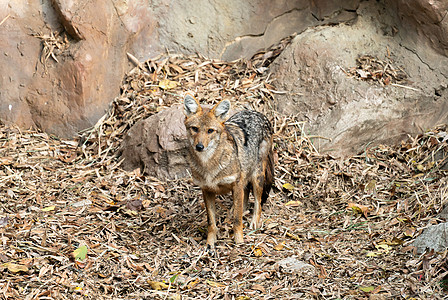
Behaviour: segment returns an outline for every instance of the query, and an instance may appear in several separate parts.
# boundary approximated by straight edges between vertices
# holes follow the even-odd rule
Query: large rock
[[[122,74],[125,70],[125,49],[128,33],[121,25],[111,2],[93,1],[86,0],[77,2],[61,0],[39,2],[19,0],[17,1],[0,1],[0,33],[2,37],[0,44],[2,51],[0,62],[2,70],[0,78],[0,120],[9,123],[15,123],[23,127],[33,126],[61,136],[73,136],[78,130],[91,126],[103,115],[108,104],[119,92]]]
[[[336,26],[310,29],[297,36],[290,45],[275,62],[272,69],[277,81],[277,88],[287,92],[276,97],[276,109],[285,114],[297,114],[310,125],[309,130],[310,134],[330,138],[315,141],[322,151],[331,151],[336,155],[348,155],[363,151],[366,147],[382,143],[395,143],[409,134],[417,134],[438,124],[448,122],[448,58],[440,54],[425,44],[414,44],[414,36],[402,31],[393,14],[385,13],[385,7],[374,2],[363,2],[358,10],[359,16],[356,22],[352,25],[341,24]],[[389,51],[395,68],[402,66],[411,80],[403,86],[383,86],[350,78],[346,73],[349,68],[356,66],[356,58],[367,54],[386,60]]]
[[[212,0],[188,1],[158,0],[148,5],[147,1],[138,0],[136,5],[142,10],[147,10],[147,15],[158,16],[154,18],[157,24],[156,29],[144,30],[147,34],[137,37],[138,45],[146,45],[145,48],[133,48],[137,57],[144,59],[149,51],[164,51],[165,47],[174,52],[190,53],[194,54],[198,52],[208,57],[232,60],[253,55],[257,50],[269,47],[284,37],[301,32],[310,26],[350,21],[356,18],[356,9],[360,0],[340,1],[333,0],[317,1],[307,0],[285,1],[258,0],[242,1],[237,0],[223,1]]]
[[[154,115],[146,119],[138,121],[128,132],[125,137],[121,149],[121,156],[124,160],[122,165],[125,169],[130,170],[140,168],[143,173],[162,179],[176,179],[186,177],[188,174],[186,129],[183,122],[185,118],[182,106],[173,106]]]
[[[448,247],[448,223],[440,223],[442,224],[434,225],[430,226],[424,229],[423,233],[416,238],[413,242],[412,245],[416,247],[418,253],[420,254],[426,251],[434,250],[436,252],[440,252],[445,251]]]

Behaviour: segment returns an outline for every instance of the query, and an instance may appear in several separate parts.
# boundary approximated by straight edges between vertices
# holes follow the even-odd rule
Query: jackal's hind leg
[[[243,233],[243,221],[242,219],[244,210],[244,206],[245,190],[243,184],[236,184],[233,190],[233,204],[234,224],[233,228],[234,234],[234,239],[236,244],[242,243],[244,242]]]
[[[265,173],[264,181],[262,197],[261,204],[263,205],[267,200],[272,186],[274,182],[274,164],[273,151],[271,150],[268,154],[267,160],[265,164],[264,165],[264,175]]]
[[[253,192],[255,200],[253,215],[252,220],[250,225],[252,229],[256,229],[260,228],[262,224],[261,220],[262,206],[267,200],[274,180],[274,162],[272,148],[267,155],[267,158],[263,162],[261,168],[261,173],[256,174],[252,178]]]
[[[258,175],[260,176],[253,176],[255,177],[253,181],[252,182],[253,187],[254,203],[254,207],[252,219],[250,224],[250,228],[253,229],[258,229],[261,227],[262,199],[263,189],[264,185],[264,181],[265,179],[263,175]]]

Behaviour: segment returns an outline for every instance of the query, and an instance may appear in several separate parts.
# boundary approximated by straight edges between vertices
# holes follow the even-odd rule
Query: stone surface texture
[[[86,1],[57,1],[32,2],[20,1],[1,1],[0,6],[0,17],[1,49],[0,64],[2,68],[0,79],[0,120],[7,123],[14,123],[23,127],[35,127],[65,137],[74,136],[78,130],[91,126],[103,115],[109,103],[119,92],[121,77],[125,70],[125,47],[128,34],[119,22],[112,4],[108,2]]]
[[[315,139],[321,151],[328,151],[338,156],[350,155],[362,152],[367,146],[374,146],[380,143],[396,143],[409,134],[416,134],[429,129],[435,125],[448,122],[448,57],[423,43],[416,43],[416,33],[402,31],[395,14],[386,12],[385,7],[372,2],[363,2],[358,9],[359,16],[353,25],[340,24],[330,27],[311,28],[296,37],[291,44],[274,63],[272,71],[276,78],[277,88],[287,93],[276,96],[276,108],[284,114],[298,114],[308,123],[310,135],[316,135],[329,139]],[[409,77],[409,82],[401,86],[382,86],[377,83],[361,81],[348,77],[345,71],[356,65],[356,58],[362,55],[371,55],[385,61],[389,59],[394,62],[394,67],[402,67]]]
[[[411,244],[416,247],[419,254],[426,252],[424,251],[429,251],[433,250],[436,252],[440,252],[445,251],[448,247],[448,223],[440,223],[442,224],[434,225],[430,226],[424,229],[423,233],[416,238]]]
[[[182,106],[173,106],[146,119],[138,121],[129,131],[125,137],[121,150],[121,158],[124,159],[123,164],[124,168],[130,170],[140,168],[142,172],[159,178],[168,179],[174,179],[186,177],[188,174],[187,152],[186,147],[187,143],[185,126],[183,122],[185,118]]]
[[[298,275],[303,276],[315,276],[316,274],[316,269],[314,266],[310,264],[300,260],[296,257],[295,256],[291,256],[281,260],[275,263],[279,266],[280,271],[285,273]]]

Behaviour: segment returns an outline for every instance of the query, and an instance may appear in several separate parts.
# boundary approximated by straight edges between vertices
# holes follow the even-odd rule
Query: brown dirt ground
[[[301,121],[292,116],[279,116],[269,106],[275,93],[274,81],[265,69],[285,45],[287,41],[245,62],[226,63],[195,57],[165,56],[140,64],[128,74],[119,97],[112,103],[109,113],[93,128],[83,133],[78,141],[66,141],[40,132],[4,126],[0,128],[0,299],[69,299],[78,298],[105,299],[338,299],[441,298],[447,296],[447,252],[417,255],[410,244],[425,226],[442,222],[436,216],[448,199],[447,159],[448,151],[446,126],[441,126],[418,137],[411,137],[397,146],[376,146],[348,159],[338,159],[316,152],[312,143],[320,137],[308,137]],[[218,206],[219,240],[214,255],[204,251],[206,224],[206,217],[200,192],[189,180],[162,182],[137,170],[130,172],[122,171],[117,153],[124,134],[138,120],[180,101],[184,90],[193,90],[203,102],[214,102],[228,96],[238,106],[250,107],[266,113],[272,120],[278,135],[275,141],[276,161],[276,184],[263,213],[264,227],[256,231],[245,230],[245,244],[236,246],[233,242],[229,214],[230,196],[221,197]],[[291,256],[314,267],[292,272],[277,262]],[[75,259],[77,251],[87,245],[87,257]]]

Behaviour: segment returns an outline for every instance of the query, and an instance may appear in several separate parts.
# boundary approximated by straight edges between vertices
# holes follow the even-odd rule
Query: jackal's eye
[[[199,128],[194,126],[193,127],[192,125],[191,130],[196,133],[199,131]]]
[[[216,130],[210,128],[209,130],[208,128],[208,132],[207,130],[208,134],[211,134],[212,133]]]

